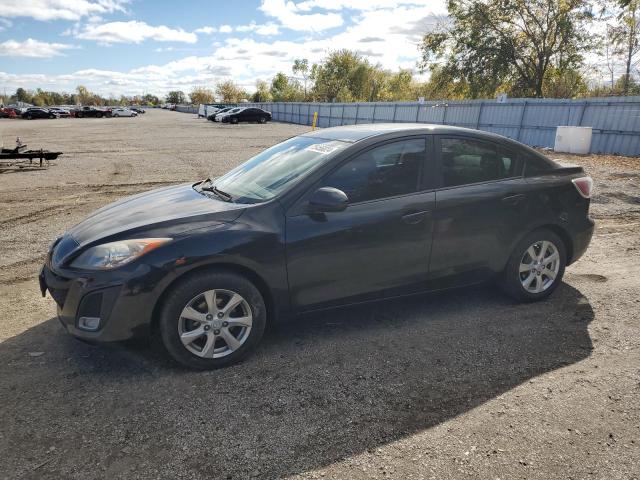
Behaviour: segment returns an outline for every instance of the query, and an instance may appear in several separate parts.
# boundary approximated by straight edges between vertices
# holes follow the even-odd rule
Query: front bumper
[[[60,322],[69,333],[86,341],[99,342],[115,342],[148,335],[154,303],[145,301],[145,294],[140,292],[140,288],[136,278],[126,279],[116,277],[112,278],[104,272],[97,272],[95,276],[84,274],[71,274],[67,272],[54,272],[49,265],[43,265],[39,276],[40,288],[43,295],[48,291],[57,304],[57,312]],[[98,329],[90,330],[86,328],[86,319],[95,319],[99,319]]]

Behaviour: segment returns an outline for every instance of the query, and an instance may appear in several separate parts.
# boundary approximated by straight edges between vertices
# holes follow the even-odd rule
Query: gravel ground
[[[639,334],[640,288],[640,159],[604,156],[562,158],[585,166],[597,183],[591,210],[599,225],[586,257],[567,269],[564,283],[548,302],[531,305],[515,304],[488,285],[306,316],[269,332],[256,353],[240,365],[213,372],[190,372],[177,367],[147,345],[88,346],[67,336],[56,321],[53,300],[39,296],[36,274],[50,240],[97,208],[120,197],[159,186],[217,175],[269,145],[308,129],[303,126],[280,124],[231,126],[214,124],[175,112],[152,111],[138,118],[38,121],[0,120],[0,135],[9,146],[18,135],[31,147],[65,151],[64,156],[47,170],[0,173],[0,428],[0,479],[180,478],[199,479],[292,478],[379,479],[510,478],[638,479],[640,475],[640,339]]]

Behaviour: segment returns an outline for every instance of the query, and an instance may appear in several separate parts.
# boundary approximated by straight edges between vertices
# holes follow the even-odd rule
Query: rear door
[[[528,186],[522,177],[523,163],[516,150],[512,150],[500,143],[471,136],[437,136],[436,148],[440,185],[436,192],[436,208],[434,216],[434,229],[433,246],[430,265],[430,281],[433,287],[445,287],[476,283],[486,279],[502,269],[514,240],[526,225],[525,216],[529,199]]]
[[[434,179],[428,168],[433,165],[430,136],[414,136],[375,145],[347,160],[318,182],[288,213],[286,222],[287,264],[292,304],[295,308],[304,310],[316,306],[377,298],[389,295],[415,292],[426,288],[432,232],[431,214],[435,204],[435,194],[429,183]],[[350,200],[345,211],[310,215],[303,210],[309,196],[319,187],[333,187],[344,191]]]

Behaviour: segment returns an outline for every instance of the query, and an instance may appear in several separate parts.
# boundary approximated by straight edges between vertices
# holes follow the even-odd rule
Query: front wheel
[[[163,344],[170,355],[178,362],[190,368],[199,369],[211,369],[230,365],[238,362],[254,349],[262,337],[266,324],[266,310],[264,301],[258,289],[245,277],[229,272],[219,271],[195,275],[182,282],[170,292],[163,306],[159,320],[159,329]]]
[[[235,124],[239,123],[238,122],[238,119],[236,118],[231,118],[230,121],[230,123]]]
[[[259,119],[259,123],[264,124],[267,122],[267,118],[265,117],[260,117]]]
[[[562,239],[552,231],[545,229],[539,229],[529,234],[518,243],[510,257],[501,280],[502,287],[509,295],[520,301],[529,302],[541,300],[549,296],[558,286],[562,279],[566,264],[566,248]]]

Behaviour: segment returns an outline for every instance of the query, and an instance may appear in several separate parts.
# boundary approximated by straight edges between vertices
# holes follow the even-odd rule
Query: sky
[[[291,66],[295,58],[307,58],[310,64],[322,60],[329,51],[342,48],[358,51],[372,62],[392,70],[407,68],[415,70],[419,54],[418,45],[423,34],[444,18],[446,11],[446,0],[182,0],[0,0],[0,93],[13,93],[17,87],[71,92],[80,84],[97,93],[110,96],[147,94],[163,95],[170,90],[182,90],[187,93],[195,86],[214,87],[217,81],[231,79],[249,91],[254,91],[256,79],[270,80],[279,70],[292,75]]]

